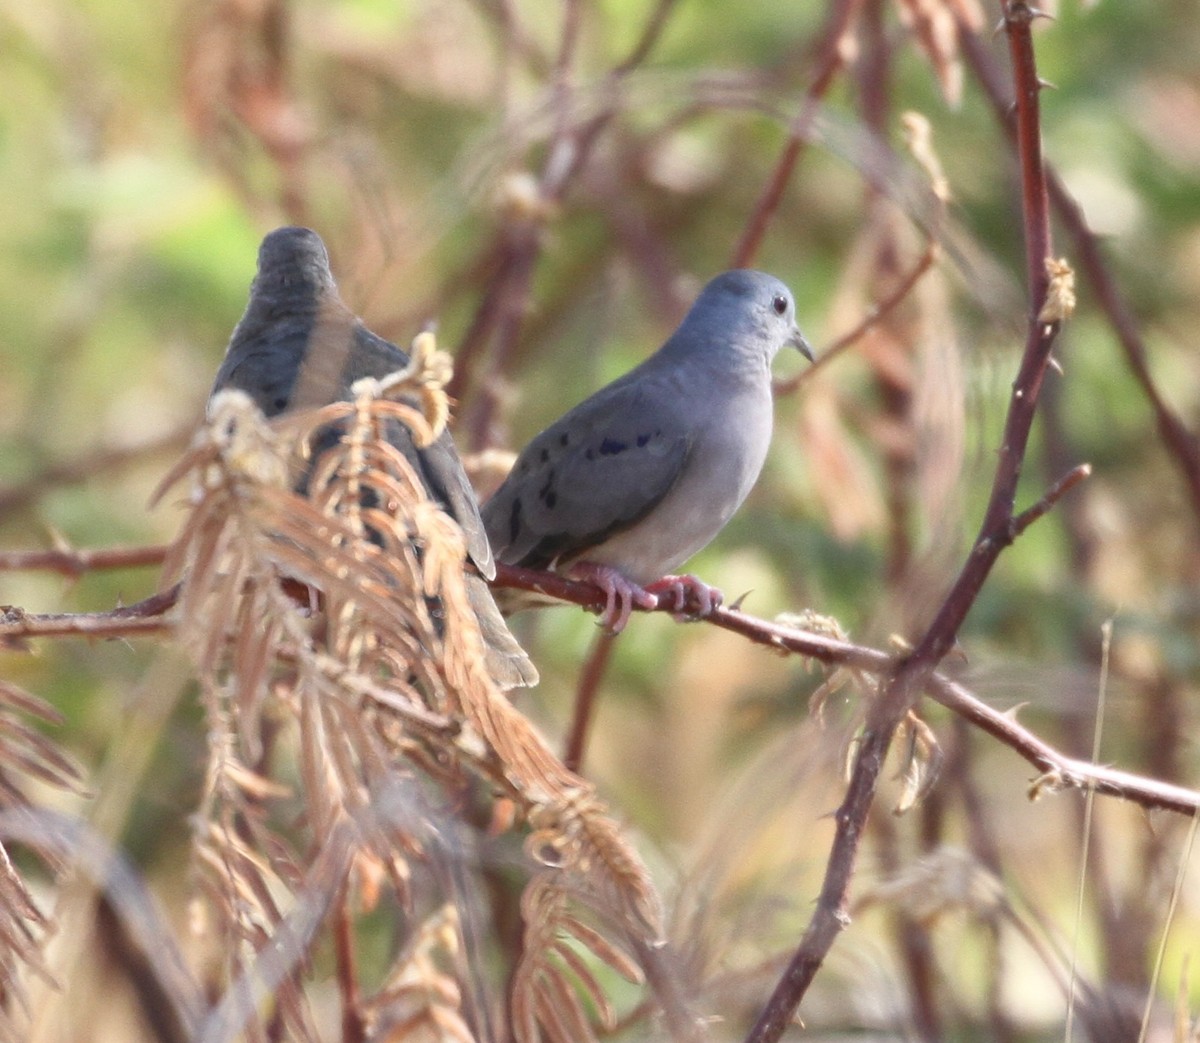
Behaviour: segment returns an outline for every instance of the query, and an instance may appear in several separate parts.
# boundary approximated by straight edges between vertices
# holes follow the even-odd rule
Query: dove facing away
[[[732,269],[709,281],[679,327],[654,355],[565,414],[531,441],[482,512],[493,551],[502,563],[549,570],[596,583],[607,595],[601,624],[613,634],[624,628],[633,607],[655,608],[660,602],[681,612],[691,596],[703,616],[722,600],[720,593],[692,576],[671,573],[716,536],[746,497],[761,471],[771,438],[773,415],[770,365],[785,344],[798,348],[811,362],[812,352],[796,325],[793,295],[778,278],[756,271]]]
[[[293,409],[314,408],[351,397],[351,386],[362,377],[381,378],[405,367],[410,359],[402,349],[370,332],[342,301],[330,269],[327,251],[318,234],[306,228],[282,227],[266,235],[259,249],[257,270],[246,311],[235,328],[209,398],[227,387],[245,391],[268,418]],[[487,670],[502,688],[535,685],[539,674],[506,626],[484,579],[495,575],[495,565],[476,501],[448,430],[427,447],[417,448],[407,426],[399,422],[388,425],[389,440],[404,456],[423,483],[430,498],[454,518],[462,530],[469,559],[479,574],[466,570],[464,577],[468,599],[477,617],[484,640]]]

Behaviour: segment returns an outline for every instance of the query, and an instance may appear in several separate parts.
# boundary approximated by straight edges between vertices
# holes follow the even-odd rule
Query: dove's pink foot
[[[609,566],[583,561],[573,565],[567,574],[572,578],[589,581],[604,591],[606,598],[606,607],[600,618],[600,625],[611,634],[620,633],[626,626],[634,606],[649,610],[657,607],[658,601],[656,596],[631,581],[617,570]]]
[[[645,591],[657,596],[661,604],[670,610],[677,618],[704,618],[723,603],[723,595],[721,591],[706,584],[692,574],[666,576],[646,586]]]

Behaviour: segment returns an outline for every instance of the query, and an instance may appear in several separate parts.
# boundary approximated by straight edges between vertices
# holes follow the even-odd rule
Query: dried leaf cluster
[[[22,1040],[21,1016],[28,1013],[26,991],[22,980],[29,971],[52,983],[53,979],[42,958],[42,946],[54,926],[51,918],[38,902],[11,859],[3,841],[11,839],[21,819],[33,820],[37,813],[22,784],[22,775],[62,789],[79,789],[82,775],[76,764],[24,718],[55,724],[61,723],[61,716],[46,703],[9,683],[0,681],[0,1040]]]
[[[197,863],[211,905],[208,929],[221,940],[228,1004],[221,1016],[259,1036],[270,1019],[296,1039],[318,1038],[304,982],[313,938],[350,893],[361,907],[377,905],[386,888],[417,925],[377,995],[360,998],[358,1014],[393,1038],[410,1038],[397,1026],[437,1024],[446,1038],[471,1039],[464,987],[481,969],[463,965],[466,945],[443,945],[459,962],[453,974],[431,957],[427,939],[457,932],[444,891],[422,926],[421,897],[436,887],[438,858],[454,860],[454,876],[479,868],[464,853],[464,822],[435,795],[451,797],[458,808],[489,794],[506,798],[528,826],[529,878],[521,904],[526,937],[512,999],[520,1039],[585,1040],[592,1036],[578,989],[606,1013],[605,992],[569,937],[628,979],[641,976],[627,950],[659,938],[659,903],[643,864],[586,782],[568,771],[485,673],[480,634],[463,589],[464,545],[456,523],[427,498],[421,482],[388,437],[392,425],[407,425],[418,444],[428,444],[445,418],[444,367],[435,352],[418,350],[409,372],[355,386],[356,399],[268,424],[245,395],[225,391],[213,401],[210,422],[167,481],[192,480],[189,516],[168,560],[166,576],[180,579],[178,633],[194,657],[208,719],[209,753],[205,799],[196,820]],[[265,978],[274,982],[272,1005],[253,999]],[[341,436],[313,459],[312,445],[328,446],[330,424]],[[428,1002],[413,1003],[420,985]]]

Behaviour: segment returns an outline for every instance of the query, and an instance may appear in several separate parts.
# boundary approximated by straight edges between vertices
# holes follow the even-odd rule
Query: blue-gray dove
[[[324,244],[316,233],[306,228],[284,227],[267,234],[259,249],[257,270],[246,311],[234,331],[211,393],[232,387],[246,392],[268,418],[293,409],[313,408],[349,398],[354,382],[364,377],[381,378],[405,367],[410,359],[404,351],[369,331],[340,299]],[[468,566],[464,575],[469,602],[478,619],[485,646],[487,669],[502,688],[535,685],[539,674],[508,629],[484,579],[495,575],[495,565],[475,497],[447,430],[428,447],[417,448],[406,425],[390,423],[387,435],[423,482],[429,494],[462,528],[468,557],[478,574]],[[337,435],[331,431],[323,441],[327,447]]]
[[[793,295],[777,278],[754,270],[731,270],[710,280],[676,331],[654,355],[565,414],[531,441],[482,512],[493,551],[502,563],[549,570],[596,583],[607,595],[601,625],[614,634],[624,628],[633,607],[656,608],[660,602],[678,612],[691,600],[702,616],[721,602],[720,593],[692,576],[675,576],[673,572],[717,535],[746,497],[762,469],[772,433],[771,363],[782,346],[793,345],[812,361],[812,352],[796,325]]]

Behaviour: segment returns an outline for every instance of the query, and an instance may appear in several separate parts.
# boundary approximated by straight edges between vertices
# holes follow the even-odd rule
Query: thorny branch
[[[1104,258],[1100,241],[1088,225],[1081,209],[1069,193],[1061,177],[1051,165],[1046,168],[1047,191],[1056,214],[1072,238],[1080,271],[1092,286],[1098,302],[1108,319],[1126,356],[1129,367],[1152,409],[1164,444],[1182,474],[1195,516],[1200,522],[1200,441],[1168,403],[1156,385],[1150,368],[1147,350],[1131,308],[1121,293]],[[1001,72],[979,38],[960,19],[958,24],[961,49],[1000,122],[1016,144],[1016,128],[1012,119],[1011,106]]]
[[[1067,757],[1029,731],[1010,713],[990,707],[964,685],[935,670],[926,680],[926,689],[932,698],[1015,751],[1041,771],[1043,784],[1033,795],[1060,785],[1082,789],[1095,788],[1097,792],[1134,801],[1140,805],[1190,815],[1200,810],[1200,792]],[[702,621],[735,633],[771,649],[802,655],[832,666],[845,666],[883,677],[897,670],[898,659],[886,652],[758,618],[740,610],[721,607]],[[598,611],[604,607],[604,595],[597,587],[552,574],[500,564],[496,585],[534,591]],[[1060,495],[1080,479],[1055,485]]]
[[[1190,815],[1200,811],[1200,792],[1066,756],[1022,725],[1012,713],[994,709],[960,683],[935,670],[926,681],[926,691],[936,701],[1016,752],[1041,772],[1031,796],[1063,788],[1088,789],[1137,803],[1143,807]],[[174,587],[142,601],[103,613],[36,615],[10,609],[0,619],[0,643],[34,637],[86,636],[108,638],[165,632],[172,625],[168,614],[178,593]],[[736,633],[755,643],[779,652],[801,655],[831,666],[844,666],[882,677],[894,673],[898,659],[887,652],[762,619],[733,608],[718,608],[702,622]],[[533,591],[598,612],[604,607],[605,595],[595,586],[550,573],[499,564],[497,586]],[[1078,468],[1057,484],[1036,507],[1049,509],[1057,498],[1083,478]],[[431,721],[424,726],[435,729],[439,722]]]
[[[25,639],[35,637],[80,636],[110,638],[162,633],[170,629],[171,624],[164,614],[175,604],[178,589],[173,587],[128,606],[120,606],[106,612],[32,614],[14,606],[0,606],[0,647],[14,647]]]
[[[751,1043],[772,1043],[782,1035],[839,933],[848,923],[847,900],[858,851],[888,749],[896,729],[929,682],[938,663],[952,647],[960,627],[1003,548],[1012,540],[1013,506],[1035,408],[1059,323],[1040,320],[1049,284],[1046,262],[1051,259],[1048,206],[1041,152],[1038,98],[1041,87],[1034,62],[1031,27],[1035,12],[1021,0],[1004,3],[1004,27],[1007,32],[1017,92],[1017,133],[1026,245],[1029,310],[1026,345],[1010,402],[990,498],[976,542],[949,593],[910,655],[903,659],[878,700],[868,708],[864,733],[845,798],[835,815],[837,828],[816,910],[796,951],[747,1039]]]
[[[78,549],[64,546],[48,550],[30,551],[0,551],[0,571],[29,570],[53,571],[74,579],[90,571],[145,566],[161,566],[165,558],[167,548],[161,545],[91,549]]]

